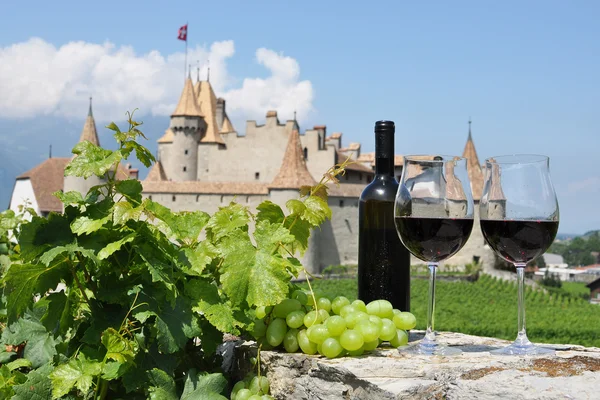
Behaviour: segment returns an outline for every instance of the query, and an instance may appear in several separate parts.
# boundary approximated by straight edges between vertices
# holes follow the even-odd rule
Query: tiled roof
[[[223,140],[220,135],[216,121],[216,117],[217,99],[211,85],[208,81],[201,81],[198,86],[200,91],[197,93],[198,99],[198,104],[206,122],[207,126],[205,135],[201,140],[202,143],[217,143],[224,144]]]
[[[366,166],[362,163],[351,159],[351,164],[347,165],[345,169],[354,171],[372,173],[374,172],[373,169]],[[337,155],[337,163],[340,164],[346,160],[346,159],[350,156],[338,150]]]
[[[500,171],[499,165],[494,164],[496,168],[492,167],[492,183],[489,192],[488,196],[488,200],[506,200],[501,184]],[[488,160],[492,161],[495,159],[491,158]]]
[[[204,117],[197,102],[191,78],[188,77],[185,82],[183,90],[178,104],[172,116],[183,116],[200,117]]]
[[[84,124],[82,132],[80,136],[80,142],[86,141],[86,140],[97,146],[100,146],[95,122],[93,115],[92,110],[91,98],[90,100],[90,105],[88,115]]]
[[[459,179],[456,176],[454,172],[454,166],[452,163],[448,163],[445,165],[446,173],[446,197],[450,200],[465,201],[466,197],[463,186]]]
[[[356,160],[362,163],[368,163],[372,166],[375,166],[375,155],[374,151],[369,153],[361,153],[361,155]],[[404,156],[400,155],[395,155],[394,164],[396,166],[403,166],[404,162]]]
[[[332,140],[336,140],[341,138],[343,133],[337,132],[331,135],[327,137],[326,136],[326,141]],[[317,127],[314,128],[317,129]]]
[[[278,174],[269,186],[270,188],[287,189],[296,189],[302,186],[311,186],[316,183],[307,168],[298,132],[297,130],[293,130],[290,135],[280,170]]]
[[[330,197],[354,197],[359,198],[366,185],[364,184],[343,184],[335,185],[332,184],[328,186],[328,192]]]
[[[169,127],[165,132],[165,134],[160,138],[159,138],[157,142],[160,143],[172,143],[174,135],[171,129]]]
[[[225,114],[224,118],[220,132],[220,133],[224,134],[225,133],[230,133],[235,132],[235,130],[228,116],[226,115]]]
[[[483,188],[483,173],[478,158],[472,138],[470,124],[469,126],[469,132],[468,139],[463,152],[463,157],[467,158],[467,170],[472,190],[473,198],[476,201],[480,200]]]
[[[163,168],[161,161],[157,161],[151,168],[146,178],[145,177],[145,181],[166,181],[167,179],[166,175]]]
[[[147,179],[142,182],[144,193],[168,193],[191,194],[217,194],[266,195],[269,193],[267,184],[251,182],[217,182],[195,181],[148,181]]]
[[[62,203],[53,193],[63,189],[64,181],[64,170],[71,158],[49,158],[30,170],[18,176],[16,180],[26,179],[30,179],[40,211],[45,212],[55,211],[62,212]]]

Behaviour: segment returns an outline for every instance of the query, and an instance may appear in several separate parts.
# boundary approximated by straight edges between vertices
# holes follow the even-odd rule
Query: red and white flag
[[[180,27],[178,33],[178,39],[181,40],[188,42],[187,41],[187,29],[188,25],[187,24]]]

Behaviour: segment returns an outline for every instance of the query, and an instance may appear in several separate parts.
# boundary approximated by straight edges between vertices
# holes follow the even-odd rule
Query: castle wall
[[[70,176],[64,176],[64,181],[63,192],[78,191],[85,197],[88,192],[92,187],[104,184],[105,180],[93,175],[86,179],[82,177]]]
[[[306,130],[304,135],[300,135],[302,147],[306,149],[307,157],[307,167],[314,180],[319,181],[324,174],[335,164],[335,149],[332,145],[327,146],[323,145],[325,141],[320,138],[320,136],[325,135],[325,132],[314,129],[310,130]]]
[[[192,194],[151,193],[143,192],[143,198],[148,198],[165,206],[170,208],[173,212],[188,211],[203,211],[212,214],[218,211],[219,207],[227,206],[232,200],[244,206],[248,206],[252,212],[256,212],[256,207],[263,201],[269,198],[265,195],[244,195],[222,194]]]
[[[173,175],[173,170],[174,166],[172,161],[175,156],[174,152],[172,149],[172,143],[158,143],[158,159],[161,163],[164,171],[168,179],[171,180]]]
[[[174,181],[188,181],[195,180],[197,176],[198,150],[199,131],[191,128],[174,130],[174,135],[170,157],[171,171],[166,175]]]

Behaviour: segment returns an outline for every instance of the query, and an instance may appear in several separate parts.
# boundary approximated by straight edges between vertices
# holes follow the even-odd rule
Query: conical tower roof
[[[483,188],[483,173],[478,158],[474,143],[472,139],[471,126],[471,121],[469,121],[469,129],[468,138],[462,155],[467,159],[467,170],[471,186],[473,199],[476,201],[480,200]]]
[[[303,186],[314,186],[316,183],[307,168],[302,149],[298,130],[293,130],[290,134],[280,171],[269,187],[279,189],[297,189]]]
[[[209,81],[202,81],[198,83],[199,90],[198,94],[198,102],[200,109],[204,116],[207,127],[206,129],[206,133],[201,140],[202,143],[224,143],[220,135],[216,120],[217,99]]]
[[[80,137],[79,142],[88,141],[97,146],[100,145],[95,122],[93,115],[92,108],[92,99],[90,96],[90,102],[88,114],[82,131]]]
[[[173,117],[177,116],[198,117],[204,117],[197,103],[193,85],[192,81],[189,76],[186,80],[179,102],[175,110],[171,116]]]
[[[161,162],[157,161],[152,167],[149,172],[145,180],[146,181],[166,181],[167,179],[164,169]]]

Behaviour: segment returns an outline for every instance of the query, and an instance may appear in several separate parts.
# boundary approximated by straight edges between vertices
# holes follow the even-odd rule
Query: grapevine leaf
[[[183,299],[179,298],[174,309],[167,304],[156,316],[157,339],[159,346],[159,350],[166,353],[173,353],[184,347],[188,339],[196,337],[201,333],[197,320],[188,305],[183,304]]]
[[[74,243],[71,243],[64,246],[58,246],[51,249],[47,251],[40,257],[40,261],[47,266],[59,255],[63,253],[67,253],[73,255],[76,253],[80,253],[86,257],[96,262],[97,263],[98,261],[93,251],[85,248],[81,247]]]
[[[168,259],[164,251],[153,244],[154,243],[144,242],[137,245],[141,257],[145,262],[145,264],[151,274],[152,282],[159,282],[165,285],[169,292],[169,296],[176,296],[175,287],[173,283],[173,279],[174,263]]]
[[[15,346],[26,342],[23,355],[25,359],[29,360],[34,368],[41,366],[52,360],[52,358],[56,353],[56,343],[51,335],[47,331],[45,327],[39,322],[28,319],[20,318],[18,321],[8,326],[2,334],[2,343],[6,345],[11,345]]]
[[[280,224],[273,224],[268,221],[261,221],[256,225],[256,229],[254,233],[254,237],[258,248],[268,253],[272,253],[280,244],[283,245],[293,243],[295,239],[288,229]]]
[[[305,204],[301,201],[296,199],[291,199],[286,202],[286,206],[292,215],[302,215],[306,209],[306,208]]]
[[[118,193],[122,194],[129,200],[136,205],[141,204],[142,200],[142,186],[139,180],[135,179],[129,179],[127,180],[122,180],[117,182],[115,187]]]
[[[299,251],[301,255],[308,247],[308,238],[309,240],[311,226],[309,222],[302,219],[297,215],[293,215],[295,216],[288,217],[285,222],[284,225],[296,239],[293,245],[293,249],[292,254],[295,251]]]
[[[209,215],[203,211],[190,212],[174,213],[166,207],[163,206],[155,202],[147,200],[145,203],[146,208],[152,215],[165,223],[169,230],[169,237],[172,233],[178,240],[197,240],[202,230],[209,220]]]
[[[257,221],[266,220],[274,224],[282,223],[285,217],[285,216],[280,206],[268,200],[261,203],[257,208],[258,212],[257,217]]]
[[[184,272],[189,275],[200,276],[203,272],[206,266],[210,264],[213,259],[219,255],[218,249],[208,241],[206,240],[200,243],[195,249],[187,248],[183,250],[185,255],[189,261],[190,267],[185,269]]]
[[[166,354],[159,352],[157,344],[155,342],[147,348],[147,351],[138,352],[135,362],[135,368],[128,369],[121,380],[127,393],[147,387],[147,381],[148,377],[146,372],[154,368],[158,368],[170,375],[174,373],[176,366],[180,363],[176,355]]]
[[[123,364],[132,363],[136,351],[131,342],[127,340],[114,329],[109,327],[102,335],[102,343],[107,350],[106,357],[108,359],[114,360]]]
[[[71,229],[73,233],[77,235],[88,234],[92,233],[99,230],[105,224],[110,220],[110,215],[109,215],[99,219],[94,219],[86,216],[82,216],[74,220],[71,224]]]
[[[175,383],[172,377],[160,369],[155,368],[147,373],[151,385],[148,390],[149,392],[149,398],[152,400],[179,400],[176,391]]]
[[[45,300],[48,304],[47,310],[41,321],[48,331],[56,335],[58,334],[64,336],[72,325],[73,321],[73,316],[72,311],[73,301],[72,297],[76,295],[74,291],[69,291],[69,296],[66,296],[64,291],[60,291],[46,296]]]
[[[51,213],[47,218],[37,217],[33,217],[31,222],[22,224],[19,239],[18,237],[21,250],[21,257],[24,262],[29,262],[39,255],[54,247],[68,244],[73,242],[74,237],[70,228],[68,219],[62,215]]]
[[[223,333],[214,327],[211,323],[206,320],[200,320],[201,334],[199,337],[202,344],[202,349],[206,357],[208,357],[214,354],[218,346],[222,344],[223,340]]]
[[[217,241],[238,229],[247,230],[249,219],[248,210],[244,207],[236,203],[231,202],[229,206],[220,208],[210,219],[208,222],[207,227],[212,232],[214,240]]]
[[[302,219],[306,220],[314,226],[318,226],[323,223],[326,219],[331,218],[331,210],[328,205],[327,202],[320,197],[314,196],[309,196],[304,202],[306,209],[302,215]]]
[[[93,175],[103,177],[109,169],[113,168],[122,159],[122,155],[120,151],[115,151],[107,150],[95,145],[88,141],[84,141],[79,143],[73,148],[72,153],[78,155],[65,167],[65,177],[70,175],[87,178]]]
[[[5,294],[7,297],[7,312],[9,324],[14,321],[33,303],[33,296],[38,293],[45,293],[47,290],[56,288],[61,279],[64,278],[68,271],[64,263],[59,262],[52,264],[48,267],[43,265],[23,264],[12,264],[4,278],[5,285]]]
[[[32,365],[30,361],[24,358],[20,358],[16,360],[7,364],[6,365],[10,371],[21,368],[25,367],[29,368],[33,366]]]
[[[261,305],[271,305],[276,304],[285,298],[288,290],[287,283],[290,279],[290,275],[282,265],[282,260],[280,256],[256,250],[247,234],[241,231],[236,231],[224,239],[221,246],[224,259],[222,267],[221,283],[225,292],[230,298],[234,305],[239,305],[246,301],[250,304]]]
[[[215,285],[203,280],[194,279],[187,282],[185,288],[186,295],[195,301],[192,310],[202,315],[214,326],[222,332],[226,333],[239,334],[237,327],[244,325],[235,319],[231,307],[221,298]]]
[[[122,225],[131,220],[139,220],[143,213],[142,207],[134,207],[130,202],[126,201],[121,201],[114,204],[113,215],[113,219],[114,223],[118,225]]]
[[[85,396],[92,386],[94,378],[101,374],[102,367],[102,363],[92,360],[87,360],[84,356],[80,355],[77,359],[71,359],[68,363],[57,366],[49,376],[52,382],[52,394],[53,398],[57,399],[68,394],[75,386]]]
[[[110,243],[101,250],[99,251],[98,255],[98,259],[103,260],[107,258],[115,252],[119,250],[124,244],[131,242],[136,238],[136,233],[132,233],[128,235],[115,242]]]
[[[227,379],[220,373],[203,373],[197,374],[194,369],[188,371],[181,400],[226,400],[227,398],[221,395],[221,394],[227,385]]]
[[[84,204],[84,200],[82,194],[78,191],[70,191],[68,192],[58,191],[53,194],[66,206],[69,205],[79,205]]]
[[[27,379],[24,383],[13,387],[15,394],[12,398],[12,400],[52,400],[52,382],[49,376],[54,367],[50,364],[47,364],[37,369],[32,371],[27,374]]]
[[[130,153],[133,149],[136,153],[136,157],[145,167],[150,167],[156,160],[155,158],[149,150],[143,146],[133,141],[128,141],[124,143],[124,149]]]

